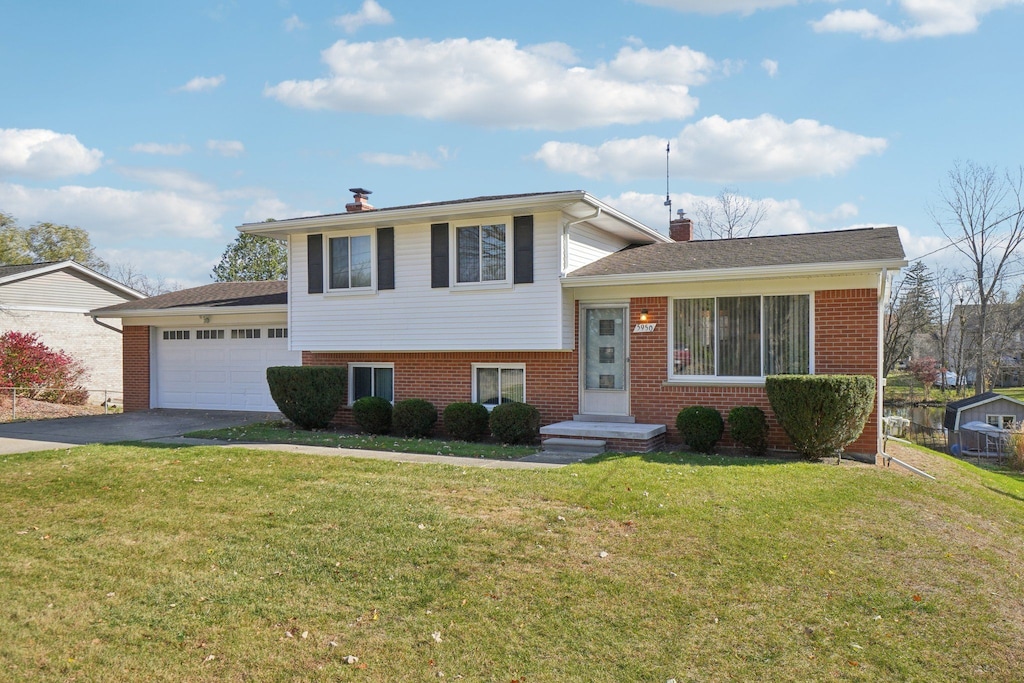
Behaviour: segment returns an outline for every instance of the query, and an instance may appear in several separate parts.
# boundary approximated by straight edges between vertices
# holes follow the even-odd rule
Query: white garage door
[[[287,350],[286,328],[262,326],[237,329],[194,329],[177,328],[156,330],[154,359],[154,406],[164,408],[185,408],[223,410],[276,411],[266,380],[266,367],[278,365],[301,365],[301,352]]]

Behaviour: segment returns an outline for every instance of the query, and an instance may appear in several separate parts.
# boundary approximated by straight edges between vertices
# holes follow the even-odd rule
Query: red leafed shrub
[[[83,365],[64,351],[51,349],[41,342],[36,334],[9,331],[0,336],[0,385],[7,387],[29,388],[28,398],[56,403],[83,404],[89,393],[81,384],[86,374]]]

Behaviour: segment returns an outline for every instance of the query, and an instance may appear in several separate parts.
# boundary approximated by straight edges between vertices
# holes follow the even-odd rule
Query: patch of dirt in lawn
[[[24,420],[33,420],[63,418],[83,415],[102,414],[104,409],[102,405],[67,405],[51,403],[18,397],[12,412],[12,396],[0,396],[0,423]]]

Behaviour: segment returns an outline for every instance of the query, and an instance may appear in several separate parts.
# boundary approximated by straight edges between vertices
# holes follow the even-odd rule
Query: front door
[[[581,413],[588,415],[603,415],[626,416],[630,415],[628,340],[628,305],[587,305],[582,308],[581,340],[582,364]]]

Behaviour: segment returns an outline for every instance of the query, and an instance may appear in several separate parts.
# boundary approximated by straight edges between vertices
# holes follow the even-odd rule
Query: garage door
[[[225,410],[277,411],[276,406],[270,396],[265,373],[267,367],[278,365],[301,365],[301,352],[287,350],[287,328],[259,327],[212,329],[157,329],[154,358],[154,406],[164,408],[181,408]]]

